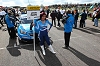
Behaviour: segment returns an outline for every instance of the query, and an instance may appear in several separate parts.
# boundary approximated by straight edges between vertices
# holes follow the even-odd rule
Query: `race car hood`
[[[30,24],[20,24],[19,28],[20,27],[23,31],[24,30],[28,32],[31,31],[30,28]],[[32,29],[34,32],[34,27]]]

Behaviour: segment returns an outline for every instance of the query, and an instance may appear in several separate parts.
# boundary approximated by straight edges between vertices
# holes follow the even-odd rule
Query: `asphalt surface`
[[[36,52],[35,56],[36,55],[34,58],[34,49],[33,51],[34,47],[33,44],[23,43],[19,43],[18,38],[16,39],[10,39],[7,31],[4,31],[5,28],[6,30],[6,25],[0,29],[0,66],[100,66],[100,25],[99,23],[99,27],[96,27],[92,26],[93,24],[94,23],[89,20],[86,20],[86,26],[85,28],[81,28],[73,29],[71,36],[70,47],[71,48],[67,49],[62,48],[64,45],[64,39],[63,34],[64,36],[63,28],[63,24],[62,27],[52,27],[52,28],[49,33],[49,35],[51,38],[51,42],[53,47],[56,52],[56,54],[52,54],[47,47],[46,52],[46,56],[43,56],[41,52],[41,50],[39,46],[36,47],[36,51],[35,54]]]

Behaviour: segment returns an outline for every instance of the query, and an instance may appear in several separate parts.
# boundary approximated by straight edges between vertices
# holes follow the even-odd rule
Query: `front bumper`
[[[19,40],[23,41],[27,41],[25,42],[29,41],[33,41],[34,37],[32,36],[25,35],[21,34],[18,34],[18,36]]]

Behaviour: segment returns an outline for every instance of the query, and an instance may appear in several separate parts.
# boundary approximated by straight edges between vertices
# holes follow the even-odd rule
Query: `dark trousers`
[[[69,47],[70,38],[71,34],[71,32],[69,33],[64,32],[64,36],[65,42],[65,47]]]
[[[39,45],[39,42],[38,33],[35,33],[35,44],[38,45]]]
[[[86,27],[85,26],[85,20],[80,20],[80,28]]]
[[[77,28],[77,20],[75,18],[74,27],[75,28]]]
[[[52,27],[53,25],[53,21],[55,26],[56,26],[56,24],[55,19],[52,19]]]
[[[40,31],[39,37],[40,39],[40,44],[41,46],[44,45],[44,41],[46,41],[47,44],[50,45],[50,43],[47,30],[43,31]]]
[[[62,26],[60,24],[60,19],[58,17],[57,21],[58,19],[58,26]]]
[[[9,28],[7,27],[8,28],[8,32],[10,36],[10,38],[15,38],[16,36],[16,32],[14,27]]]
[[[93,15],[92,20],[94,22],[95,17]]]

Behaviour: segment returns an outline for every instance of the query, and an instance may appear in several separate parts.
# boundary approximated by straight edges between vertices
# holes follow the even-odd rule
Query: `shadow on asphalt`
[[[56,56],[56,55],[52,53],[47,49],[46,51],[46,55],[42,57],[39,51],[37,51],[37,53],[40,59],[45,65],[46,66],[62,66],[61,62],[59,60]],[[39,66],[41,66],[40,63]],[[42,52],[42,51],[41,50],[41,52]]]
[[[94,34],[88,31],[83,28],[78,28],[76,29],[86,33],[90,34]]]
[[[71,47],[70,46],[68,50],[70,51],[81,60],[89,66],[100,66],[100,62],[91,58],[88,57],[75,49]]]
[[[86,27],[85,29],[96,33],[100,33],[100,30],[94,28]]]
[[[86,27],[84,28],[78,28],[76,29],[89,34],[99,33],[100,33],[100,30],[94,28]],[[95,33],[93,33],[93,32],[94,32]]]
[[[33,42],[25,43],[27,42],[21,42],[23,43],[19,43],[19,47],[22,49],[24,49],[32,51],[34,50],[34,44]],[[35,45],[36,46],[36,50],[40,50],[40,45],[38,44],[39,45]],[[46,42],[44,42],[45,47],[48,48],[48,46]],[[50,38],[50,43],[53,44],[53,42]]]
[[[32,51],[34,51],[34,45],[35,44],[28,42],[30,43],[27,43],[23,42],[18,44],[20,45],[17,45],[17,39],[10,39],[9,37],[9,43],[7,47],[6,47],[9,52],[11,55],[12,56],[17,56],[21,55],[21,51],[20,53],[19,49],[24,49]],[[38,45],[36,45],[36,49],[35,50],[40,50],[40,46]],[[46,48],[48,48],[48,46],[46,42],[44,42]],[[50,43],[53,44],[53,42],[50,38]]]
[[[17,49],[21,49],[18,47],[14,47],[14,45],[17,45],[16,39],[10,39],[9,37],[9,46],[8,44],[7,49],[11,55],[11,56],[15,56],[16,57],[21,55],[21,52]]]
[[[64,31],[64,27],[55,27],[59,30]]]

